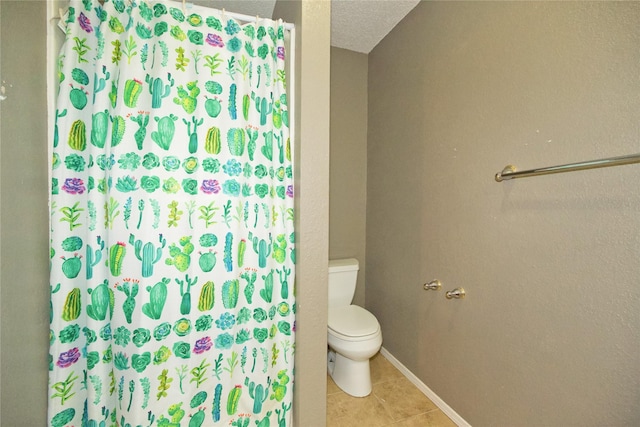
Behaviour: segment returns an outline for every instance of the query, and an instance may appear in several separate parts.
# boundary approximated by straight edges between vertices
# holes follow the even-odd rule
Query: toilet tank
[[[353,299],[355,293],[359,263],[357,259],[353,258],[346,259],[330,260],[329,263],[328,286],[328,304],[329,308],[350,305]]]

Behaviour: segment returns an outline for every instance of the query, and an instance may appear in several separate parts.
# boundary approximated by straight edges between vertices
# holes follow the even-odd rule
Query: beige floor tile
[[[404,375],[397,369],[381,354],[377,353],[370,361],[371,378],[372,384],[377,384],[386,381],[404,378]]]
[[[382,427],[390,424],[394,421],[387,413],[381,402],[372,394],[363,398],[356,398],[341,392],[327,395],[327,427],[348,427],[357,426]]]
[[[441,410],[437,409],[432,411],[398,421],[398,422],[391,425],[394,427],[457,427]]]
[[[327,374],[327,395],[337,393],[342,391],[335,383],[331,377]]]
[[[435,404],[431,401],[407,379],[403,377],[401,379],[379,383],[373,386],[373,393],[379,398],[388,414],[396,421],[427,412],[437,408]]]

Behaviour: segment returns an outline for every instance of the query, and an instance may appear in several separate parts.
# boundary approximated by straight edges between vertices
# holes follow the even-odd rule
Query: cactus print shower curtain
[[[155,1],[73,1],[66,19],[66,40],[59,58],[59,86],[54,129],[51,210],[51,277],[49,425],[54,426],[289,426],[291,418],[295,323],[294,280],[293,180],[285,79],[284,24],[267,19],[243,25],[219,11],[198,7],[183,9],[182,3]]]

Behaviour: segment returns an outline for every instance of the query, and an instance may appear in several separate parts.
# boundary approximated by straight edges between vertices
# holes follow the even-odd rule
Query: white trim
[[[382,347],[379,352],[395,367],[428,398],[446,415],[459,427],[471,427],[471,425],[467,422],[448,405],[406,367],[392,355],[389,351]]]

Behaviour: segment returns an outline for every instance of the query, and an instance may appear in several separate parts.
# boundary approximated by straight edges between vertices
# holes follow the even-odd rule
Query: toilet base
[[[328,351],[328,372],[331,377],[338,387],[348,394],[355,397],[364,397],[369,395],[372,389],[369,359],[355,361],[347,358],[332,350]]]

